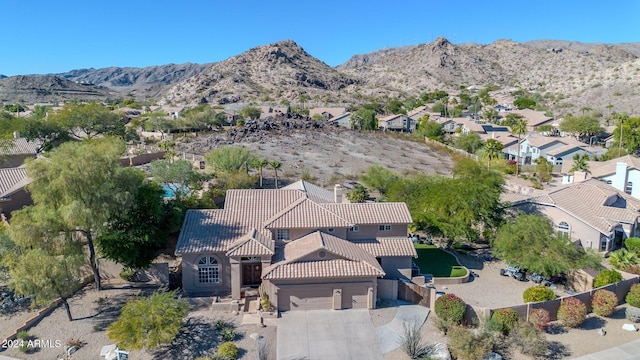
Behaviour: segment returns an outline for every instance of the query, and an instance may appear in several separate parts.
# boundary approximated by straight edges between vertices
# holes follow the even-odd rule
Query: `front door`
[[[262,264],[258,262],[259,263],[242,263],[242,273],[243,285],[259,285],[261,282]]]

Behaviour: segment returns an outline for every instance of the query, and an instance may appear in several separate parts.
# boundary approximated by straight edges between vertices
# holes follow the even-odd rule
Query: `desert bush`
[[[561,301],[557,316],[559,321],[564,325],[570,327],[577,327],[583,323],[586,317],[587,313],[586,305],[578,299],[573,297],[569,297]]]
[[[624,246],[629,250],[640,254],[640,237],[631,237],[624,240]]]
[[[493,349],[493,342],[491,337],[489,334],[480,332],[476,334],[472,329],[468,329],[460,326],[452,326],[448,332],[448,345],[452,356],[457,359],[464,360],[481,360]]]
[[[16,334],[16,338],[20,340],[25,340],[29,339],[30,336],[28,332],[24,330],[22,330]]]
[[[551,320],[550,313],[545,309],[539,308],[541,309],[532,309],[529,314],[528,322],[532,324],[537,328],[543,330],[548,326]]]
[[[218,355],[231,360],[236,360],[238,357],[238,349],[236,345],[234,343],[230,342],[226,342],[222,344],[221,344],[217,352]]]
[[[612,269],[608,269],[602,271],[595,277],[593,285],[594,288],[597,288],[622,281],[622,275],[617,271]]]
[[[119,274],[120,278],[126,281],[132,281],[134,278],[136,274],[136,270],[132,268],[124,268]]]
[[[640,265],[632,265],[624,268],[623,271],[625,271],[625,272],[637,275],[640,275]]]
[[[553,290],[543,285],[538,285],[526,289],[523,293],[523,298],[524,302],[535,302],[546,301],[555,299],[556,296]]]
[[[625,311],[625,318],[630,321],[636,323],[640,322],[640,309],[633,307],[627,307]]]
[[[220,331],[226,327],[228,327],[228,326],[224,320],[217,320],[215,324],[215,326],[216,330]]]
[[[601,289],[596,291],[593,295],[591,300],[592,304],[592,310],[596,315],[601,316],[608,316],[613,314],[618,303],[618,299],[615,293],[611,291]]]
[[[231,342],[235,340],[236,336],[236,335],[235,331],[233,327],[227,326],[228,327],[224,327],[221,331],[221,336],[223,341],[227,342]]]
[[[548,343],[542,330],[537,327],[533,324],[524,322],[517,322],[510,333],[510,339],[516,347],[518,347],[523,354],[539,358],[543,357],[547,354],[548,348]]]
[[[631,306],[638,308],[640,307],[640,284],[635,284],[631,286],[631,287],[625,298],[625,301]]]
[[[437,316],[441,319],[449,323],[459,324],[462,323],[466,310],[466,303],[460,298],[453,294],[445,294],[445,295],[438,297],[435,302],[435,307],[434,309]]]
[[[408,355],[410,359],[417,359],[421,357],[425,351],[425,347],[422,340],[422,335],[420,330],[421,324],[416,321],[410,322],[403,322],[403,333],[400,340],[400,344],[403,351]]]
[[[502,309],[497,309],[492,315],[491,319],[499,324],[500,324],[500,330],[504,335],[508,335],[513,327],[519,322],[520,318],[519,314],[514,310],[510,308],[506,308]]]

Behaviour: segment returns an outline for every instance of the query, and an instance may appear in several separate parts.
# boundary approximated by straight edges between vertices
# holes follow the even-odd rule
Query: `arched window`
[[[217,260],[213,257],[209,256],[205,256],[200,259],[198,263],[198,279],[200,283],[220,283],[219,274],[219,265]]]
[[[560,237],[564,237],[569,238],[570,236],[570,227],[568,223],[563,221],[564,222],[560,222],[558,226],[558,236]]]
[[[630,195],[632,194],[633,184],[632,182],[627,182],[625,189],[625,193],[629,194]]]

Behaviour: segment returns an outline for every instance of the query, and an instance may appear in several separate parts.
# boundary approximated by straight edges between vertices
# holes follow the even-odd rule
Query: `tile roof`
[[[627,170],[631,169],[635,169],[640,170],[640,158],[630,155],[625,156],[621,157],[602,162],[596,161],[588,161],[589,168],[592,177],[596,177],[596,178],[614,174],[616,173],[616,167],[618,162],[623,162],[627,164]],[[562,170],[560,170],[564,173],[569,173],[571,168],[573,165],[573,160],[568,160],[563,163]]]
[[[416,108],[408,112],[407,111],[407,116],[411,118],[412,118],[417,115],[418,115],[422,116],[423,114],[421,113],[427,114],[429,111],[427,107],[428,106],[420,106]]]
[[[491,139],[493,139],[499,142],[504,146],[507,147],[517,144],[518,140],[516,137],[507,132],[491,132],[484,134],[480,134],[480,138],[485,141]]]
[[[547,152],[547,155],[556,156],[565,154],[572,151],[572,150],[577,151],[581,150],[586,151],[582,146],[577,145],[573,144],[569,144],[555,149],[553,149]]]
[[[293,183],[281,188],[281,189],[288,190],[294,189],[297,190],[301,190],[307,193],[308,198],[318,203],[334,202],[334,194],[333,192],[320,187],[312,183],[302,180]]]
[[[553,117],[546,116],[544,112],[534,110],[530,109],[522,109],[520,110],[512,110],[511,113],[515,113],[519,114],[523,116],[527,119],[527,125],[533,127],[538,126],[547,122],[553,119]]]
[[[333,108],[331,107],[327,107],[325,108],[315,108],[309,109],[309,116],[312,117],[317,114],[321,114],[326,113],[330,114],[332,118],[343,114],[346,112],[346,108],[342,107],[337,107]]]
[[[24,138],[18,138],[16,139],[9,139],[4,141],[0,147],[0,154],[5,155],[36,155],[42,144],[42,142],[38,140],[33,140],[31,141]]]
[[[359,246],[375,257],[388,256],[406,256],[417,257],[417,253],[413,244],[412,240],[406,237],[399,237],[395,238],[382,238],[362,240],[350,240],[355,244]]]
[[[229,249],[226,254],[228,256],[251,256],[274,255],[274,242],[269,238],[260,233],[255,228],[250,230],[246,236],[238,239],[228,247]]]
[[[407,115],[401,114],[393,114],[391,115],[385,116],[378,119],[379,122],[387,122],[402,117]]]
[[[351,242],[323,232],[317,231],[289,243],[284,247],[284,259],[273,264],[265,272],[264,279],[292,279],[361,276],[384,276],[384,272],[373,255],[361,247]],[[333,259],[309,261],[302,261],[303,258],[321,250],[335,255],[343,259]]]
[[[265,221],[262,225],[268,229],[306,228],[327,228],[350,227],[352,224],[335,213],[326,209],[322,204],[318,204],[307,198],[301,198]]]
[[[328,203],[324,204],[318,204],[352,224],[387,224],[404,223],[408,224],[413,221],[409,212],[407,205],[404,203]]]
[[[531,197],[525,201],[537,204],[556,207],[577,218],[586,224],[605,234],[609,234],[616,225],[621,223],[634,224],[638,219],[640,207],[640,201],[623,192],[619,191],[613,187],[595,179],[588,179],[578,183],[568,184],[552,190],[544,194]]]
[[[19,167],[17,168],[4,168],[0,169],[0,197],[4,197],[9,196],[14,193],[23,188],[27,185],[32,181],[27,175],[25,167]]]
[[[366,264],[347,260],[338,259],[330,260],[304,262],[284,264],[269,270],[263,277],[263,279],[273,280],[276,279],[307,279],[330,278],[357,277],[379,277],[385,274]]]

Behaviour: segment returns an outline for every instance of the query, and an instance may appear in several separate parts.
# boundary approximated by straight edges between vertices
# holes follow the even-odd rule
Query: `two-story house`
[[[546,159],[555,165],[562,165],[564,160],[571,159],[576,154],[586,154],[590,156],[594,156],[594,151],[585,144],[571,137],[550,137],[538,135],[533,135],[522,140],[520,144],[520,160],[521,164],[532,164],[537,158],[542,157]],[[517,155],[517,148],[510,150],[509,154],[514,160]]]
[[[277,310],[313,309],[374,308],[377,295],[377,278],[411,279],[412,258],[417,256],[411,240],[407,236],[407,226],[413,221],[405,203],[345,203],[341,187],[337,186],[332,192],[306,182],[301,181],[281,189],[248,189],[228,191],[223,209],[201,210],[189,210],[186,215],[176,249],[176,255],[182,256],[182,271],[183,289],[186,294],[221,295],[231,294],[232,299],[241,300],[242,288],[261,285]]]
[[[394,115],[391,115],[379,118],[378,123],[379,129],[385,131],[391,131],[406,132],[410,133],[416,131],[416,121],[404,114],[398,114]]]
[[[598,161],[589,161],[588,164],[590,173],[585,175],[600,180],[640,200],[640,158],[631,155],[627,155],[622,157],[609,160],[604,162]],[[563,178],[562,183],[565,184],[576,181],[574,176],[570,174],[570,170],[573,165],[573,161],[569,160],[562,167]]]

